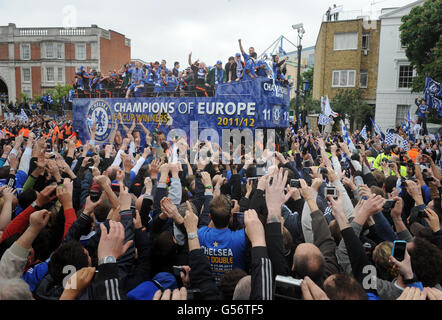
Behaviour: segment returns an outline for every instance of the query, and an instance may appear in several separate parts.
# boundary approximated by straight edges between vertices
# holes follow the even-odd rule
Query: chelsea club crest
[[[105,141],[109,136],[112,130],[112,122],[113,116],[111,108],[107,102],[103,100],[99,100],[91,103],[88,110],[87,117],[87,124],[89,135],[91,132],[91,128],[94,122],[96,123],[96,128],[95,141]]]

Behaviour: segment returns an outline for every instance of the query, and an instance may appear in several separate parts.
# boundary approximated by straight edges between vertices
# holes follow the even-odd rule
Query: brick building
[[[379,50],[380,36],[380,21],[365,22],[361,16],[355,19],[332,21],[325,21],[322,23],[315,47],[314,68],[313,93],[313,98],[318,100],[323,96],[328,95],[331,100],[340,89],[351,88],[361,88],[363,97],[368,104],[374,107],[376,102],[376,93],[378,73]]]
[[[73,29],[57,28],[17,28],[15,24],[11,23],[7,26],[0,26],[0,95],[7,93],[10,101],[15,101],[20,98],[20,93],[25,93],[30,97],[43,94],[47,89],[55,88],[59,84],[73,84],[76,71],[82,66],[97,70],[106,75],[110,70],[119,69],[124,64],[130,61],[131,53],[131,40],[116,31],[102,29],[95,25]]]

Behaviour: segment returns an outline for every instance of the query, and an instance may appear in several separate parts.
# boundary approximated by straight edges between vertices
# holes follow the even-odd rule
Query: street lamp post
[[[302,23],[291,26],[293,29],[298,31],[298,47],[297,45],[298,53],[298,58],[297,77],[297,81],[296,98],[295,111],[295,115],[297,120],[296,123],[297,123],[296,128],[297,130],[299,127],[299,111],[300,97],[299,95],[300,91],[301,65],[301,60],[302,46],[301,41],[305,32],[304,28]]]

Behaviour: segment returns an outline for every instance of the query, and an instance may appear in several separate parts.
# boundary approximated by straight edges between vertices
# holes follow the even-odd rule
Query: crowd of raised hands
[[[122,125],[124,133],[114,132],[110,143],[99,146],[94,139],[95,125],[90,140],[79,148],[76,137],[47,144],[50,138],[32,130],[26,138],[20,134],[9,137],[1,135],[2,155],[0,159],[0,299],[78,300],[109,300],[132,299],[165,300],[207,299],[218,300],[246,299],[255,300],[293,299],[316,300],[378,299],[393,300],[442,300],[442,246],[440,190],[441,172],[430,155],[420,152],[416,160],[405,167],[401,154],[392,156],[377,169],[367,159],[374,145],[362,142],[360,152],[351,152],[345,142],[332,143],[317,136],[300,132],[296,138],[290,138],[288,148],[276,143],[278,152],[266,147],[256,159],[243,144],[227,152],[208,140],[190,147],[183,138],[169,142],[161,140],[161,133],[152,134],[142,126],[145,138],[132,125],[130,129]],[[398,250],[401,241],[406,242],[402,258],[392,252]],[[176,284],[168,288],[159,275],[169,279]],[[218,249],[233,253],[221,257],[214,254]],[[194,153],[204,154],[193,165]]]

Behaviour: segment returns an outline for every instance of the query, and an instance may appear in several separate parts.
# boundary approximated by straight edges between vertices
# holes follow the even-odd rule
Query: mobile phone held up
[[[337,199],[338,197],[338,191],[336,187],[332,186],[326,186],[324,190],[324,194],[326,199],[329,195],[333,197],[333,199]]]
[[[385,204],[383,205],[383,209],[386,211],[390,211],[395,205],[396,204],[396,200],[386,200]]]
[[[393,243],[392,256],[398,261],[402,261],[404,260],[407,242],[402,240],[395,240]]]
[[[301,185],[299,179],[291,179],[290,182],[290,188],[301,188]]]

